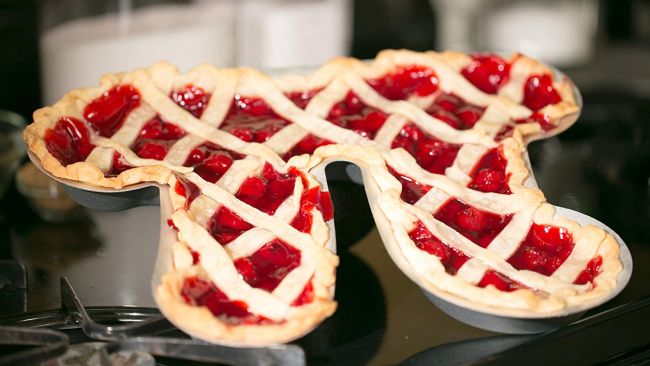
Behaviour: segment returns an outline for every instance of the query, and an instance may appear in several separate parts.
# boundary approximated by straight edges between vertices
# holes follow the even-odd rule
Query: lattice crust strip
[[[570,81],[536,61],[519,54],[506,59],[493,55],[398,51],[382,51],[372,63],[346,58],[331,61],[310,75],[290,75],[272,79],[252,69],[218,69],[204,64],[181,75],[174,66],[163,63],[133,72],[103,76],[100,87],[74,90],[53,106],[37,110],[23,137],[44,168],[56,176],[103,187],[120,188],[145,181],[168,185],[173,211],[168,222],[177,237],[173,247],[173,269],[163,277],[154,295],[162,312],[184,331],[208,341],[238,345],[286,342],[305,334],[334,312],[334,273],[339,259],[333,254],[331,200],[312,173],[332,160],[352,161],[362,168],[370,204],[385,245],[400,268],[424,289],[460,305],[502,315],[530,317],[557,316],[603,300],[613,291],[622,268],[617,241],[601,228],[554,217],[554,209],[528,180],[531,173],[525,159],[527,141],[559,133],[574,123],[579,112]]]

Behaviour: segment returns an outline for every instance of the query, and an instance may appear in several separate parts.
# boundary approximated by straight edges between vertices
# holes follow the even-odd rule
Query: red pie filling
[[[270,164],[266,163],[260,176],[256,177],[249,177],[244,181],[236,195],[238,199],[248,204],[269,215],[273,215],[282,202],[293,194],[296,178],[300,176],[300,172],[294,169],[290,169],[288,173],[278,173]]]
[[[224,206],[221,206],[211,217],[208,223],[207,228],[210,233],[220,244],[225,245],[236,239],[238,237],[244,232],[253,228],[253,226],[244,220],[231,210]]]
[[[400,196],[403,201],[410,204],[414,204],[431,189],[431,186],[415,181],[414,179],[408,176],[399,173],[392,168],[393,167],[388,166],[389,172],[399,181],[402,186],[402,190]]]
[[[394,72],[385,75],[381,78],[366,80],[369,85],[385,98],[393,100],[403,100],[414,94],[421,97],[429,95],[435,92],[438,88],[438,79],[433,70],[424,66],[415,65],[409,66],[398,66]]]
[[[134,167],[129,164],[119,152],[115,151],[113,155],[111,167],[108,172],[104,173],[106,177],[112,177],[117,176],[124,171],[125,171]]]
[[[476,54],[472,55],[473,61],[465,68],[460,72],[464,77],[479,89],[488,94],[496,94],[501,86],[505,84],[509,78],[510,70],[510,64],[497,55],[491,54]]]
[[[183,165],[189,167],[194,167],[194,172],[210,183],[215,183],[225,174],[235,160],[239,160],[245,157],[240,154],[223,148],[210,142],[206,142],[191,151]]]
[[[304,91],[290,92],[285,94],[295,105],[302,109],[305,109],[313,97],[323,89],[313,89],[315,90]]]
[[[299,211],[292,221],[290,225],[302,232],[310,233],[313,221],[313,215],[312,210],[316,208],[321,212],[324,221],[330,221],[333,217],[333,207],[329,192],[325,191],[320,191],[319,187],[313,187],[313,188],[303,191],[301,198]]]
[[[44,138],[47,150],[64,166],[85,160],[95,146],[90,141],[90,137],[89,132],[84,123],[73,117],[63,117],[56,122],[55,127],[45,130]]]
[[[507,163],[501,148],[494,148],[483,156],[473,169],[470,175],[472,180],[468,185],[469,188],[484,192],[492,192],[506,194],[511,194],[507,181],[506,167]]]
[[[543,130],[547,131],[551,130],[557,126],[553,123],[548,115],[539,112],[535,112],[527,118],[517,120],[514,122],[518,124],[527,123],[538,123]]]
[[[427,134],[413,124],[408,123],[400,132],[392,142],[392,148],[397,148],[402,147],[413,156],[421,167],[430,172],[437,174],[443,174],[446,168],[451,166],[457,155],[461,145],[452,144],[439,140]]]
[[[265,101],[261,98],[236,95],[234,100],[220,128],[247,142],[255,142],[262,143],[268,140],[278,131],[289,124],[290,122],[277,115]]]
[[[536,111],[548,105],[559,103],[562,100],[558,92],[553,88],[553,77],[549,74],[543,74],[539,75],[531,75],[524,84],[524,95],[523,104],[531,110]]]
[[[311,154],[319,147],[327,145],[334,143],[329,140],[320,138],[316,136],[310,134],[301,140],[289,151],[283,156],[284,161],[288,161],[291,157],[304,154]]]
[[[548,225],[543,225],[533,224],[527,236],[513,255],[507,260],[511,265],[520,270],[524,269],[534,271],[547,276],[552,275],[557,269],[567,258],[573,249],[574,243],[571,233],[565,228]]]
[[[147,159],[163,160],[170,148],[175,142],[186,134],[184,130],[171,123],[163,121],[158,117],[155,117],[144,125],[137,138],[130,147],[139,157]]]
[[[293,306],[301,306],[312,302],[315,296],[314,289],[311,278],[301,293],[291,304]]]
[[[104,137],[111,137],[122,125],[129,113],[140,105],[141,101],[141,97],[137,89],[131,85],[119,85],[109,90],[96,99],[89,103],[85,108],[83,113],[84,117],[92,127],[98,134]]]
[[[418,248],[436,256],[439,257],[447,273],[453,275],[457,273],[459,269],[469,258],[468,256],[454,248],[444,243],[436,237],[426,228],[422,222],[418,222],[417,226],[409,233],[409,237],[412,239]]]
[[[579,274],[573,284],[585,284],[589,282],[593,283],[593,281],[600,272],[600,268],[602,264],[602,256],[597,256],[592,259],[588,263],[585,269]]]
[[[388,115],[375,108],[368,106],[359,99],[354,92],[350,91],[342,101],[334,105],[330,111],[327,120],[339,126],[353,131],[369,139],[373,139],[378,131],[383,125],[387,119]]]
[[[246,282],[253,287],[262,289],[268,291],[273,291],[286,276],[287,274],[300,265],[301,255],[299,251],[283,241],[277,239],[263,245],[251,256],[235,260],[234,264],[238,271]]]
[[[512,214],[504,215],[500,215],[484,211],[466,204],[454,198],[452,198],[442,205],[434,215],[434,217],[455,230],[476,244],[484,248],[488,246],[491,242],[503,229],[508,224],[512,218]]]
[[[170,96],[174,102],[183,108],[197,118],[200,118],[210,99],[211,94],[205,92],[202,88],[189,84],[180,89],[172,92]]]
[[[181,290],[181,295],[187,304],[198,306],[206,306],[211,312],[211,313],[225,322],[232,325],[251,324],[262,325],[269,324],[273,324],[274,322],[262,316],[252,314],[248,310],[248,304],[242,301],[234,300],[230,299],[212,283],[201,279],[197,277],[186,277]]]
[[[509,292],[514,291],[519,289],[523,289],[528,288],[522,284],[511,279],[505,275],[493,270],[487,270],[477,286],[483,288],[492,285],[498,289],[505,292]]]
[[[176,177],[177,181],[174,188],[175,193],[182,196],[186,199],[185,207],[188,208],[195,199],[198,198],[201,193],[201,191],[199,187],[190,181],[183,177],[177,175]]]
[[[464,130],[471,129],[480,118],[486,109],[467,103],[462,99],[452,94],[445,94],[443,93],[436,98],[433,103],[426,110],[427,113],[436,118],[444,122],[454,128],[460,130]]]

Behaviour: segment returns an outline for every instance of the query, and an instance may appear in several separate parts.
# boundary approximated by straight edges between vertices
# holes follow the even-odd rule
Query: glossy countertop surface
[[[332,181],[330,185],[334,201],[338,248],[341,263],[337,271],[336,301],[340,304],[337,312],[312,333],[297,342],[306,350],[310,364],[397,364],[422,351],[448,343],[493,336],[498,334],[468,326],[448,316],[432,304],[417,287],[392,262],[382,244],[370,215],[363,187],[349,181]],[[577,125],[558,137],[533,143],[529,150],[537,181],[550,203],[583,212],[601,221],[616,231],[626,242],[632,254],[635,266],[630,283],[618,297],[590,313],[649,296],[650,260],[650,189],[650,108],[644,99],[616,92],[594,90],[585,93],[585,109]],[[60,276],[67,276],[86,306],[128,305],[154,307],[149,284],[158,242],[159,210],[157,206],[139,207],[119,212],[85,211],[81,218],[61,223],[49,223],[40,219],[28,206],[24,198],[11,185],[0,202],[1,215],[0,259],[20,261],[28,269],[27,312],[59,308],[58,284]],[[0,314],[9,314],[14,309],[0,309]]]

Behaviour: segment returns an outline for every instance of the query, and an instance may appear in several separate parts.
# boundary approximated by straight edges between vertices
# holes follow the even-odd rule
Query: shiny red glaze
[[[115,151],[113,155],[111,168],[109,170],[105,175],[107,177],[111,177],[118,176],[122,172],[135,167],[130,165],[125,161],[123,157],[119,152]]]
[[[56,122],[55,127],[45,130],[44,138],[47,150],[64,166],[85,160],[92,150],[96,146],[90,142],[90,134],[85,124],[74,117],[63,117]]]
[[[343,100],[333,106],[327,118],[326,119],[339,126],[353,131],[369,139],[373,139],[378,131],[383,125],[388,117],[388,115],[375,108],[366,105],[354,92],[350,91]]]
[[[143,126],[136,140],[132,143],[130,147],[139,157],[148,159],[163,160],[172,145],[186,134],[185,131],[173,124],[162,120],[158,117],[154,117]]]
[[[298,213],[291,222],[291,226],[302,232],[309,233],[311,230],[313,219],[312,209],[316,208],[321,212],[324,221],[330,221],[333,217],[333,210],[329,192],[322,192],[319,187],[313,187],[313,188],[303,191],[300,203],[300,208]]]
[[[285,94],[295,105],[302,109],[305,109],[313,97],[323,89],[312,89],[314,90],[304,91],[290,92]]]
[[[170,96],[174,102],[183,108],[197,118],[200,118],[206,108],[211,96],[211,93],[206,93],[204,89],[190,84],[188,84],[181,89],[173,91]]]
[[[398,179],[402,186],[402,191],[400,196],[403,201],[410,204],[414,204],[432,188],[431,186],[415,181],[414,179],[408,176],[399,173],[392,168],[393,167],[388,166],[388,170],[394,177]]]
[[[496,94],[500,87],[506,83],[510,75],[510,64],[497,55],[491,54],[476,54],[472,56],[473,61],[461,71],[461,74],[476,87],[486,93],[491,94]]]
[[[417,226],[409,233],[409,236],[414,242],[419,249],[423,250],[440,258],[441,262],[445,268],[446,272],[452,275],[456,274],[460,268],[469,258],[468,256],[454,248],[444,243],[435,236],[426,228],[422,222],[418,222]]]
[[[519,289],[523,289],[527,288],[527,287],[494,270],[487,270],[477,286],[483,288],[491,285],[497,288],[498,290],[506,292],[511,292]]]
[[[236,239],[238,237],[244,232],[249,230],[254,227],[225,206],[221,206],[211,217],[208,223],[207,228],[210,233],[220,244],[225,245]]]
[[[501,148],[493,148],[484,155],[475,166],[470,174],[472,180],[468,185],[469,188],[484,192],[491,192],[505,194],[511,194],[507,181],[508,176],[506,170],[507,161],[504,156]]]
[[[566,259],[574,248],[574,242],[571,233],[565,228],[549,225],[545,225],[533,224],[527,236],[512,256],[508,259],[508,263],[520,270],[524,269],[534,271],[548,276],[552,275],[555,271]]]
[[[178,229],[171,218],[167,220],[167,224],[169,227],[170,228],[175,231],[179,231]]]
[[[190,249],[190,253],[192,257],[192,264],[195,265],[199,263],[200,261],[200,253],[199,253],[195,251]]]
[[[250,177],[244,181],[236,195],[238,199],[270,215],[274,214],[279,205],[293,193],[296,178],[301,175],[299,172],[291,170],[287,173],[278,173],[270,164],[266,163],[263,168],[262,173],[259,177]]]
[[[138,107],[141,102],[141,98],[137,89],[131,85],[119,85],[107,91],[86,106],[83,113],[85,119],[98,134],[104,137],[111,137],[122,125],[130,111]]]
[[[391,147],[396,148],[402,147],[413,156],[421,167],[430,172],[437,174],[443,174],[446,168],[451,166],[457,155],[461,145],[452,144],[439,140],[427,134],[413,124],[409,123],[404,127],[393,141]]]
[[[499,234],[512,218],[512,214],[504,215],[500,215],[481,210],[466,204],[457,199],[452,198],[442,205],[434,215],[434,217],[455,230],[476,244],[484,248],[488,246],[493,239]]]
[[[310,134],[298,142],[295,146],[284,155],[283,158],[287,162],[291,157],[304,154],[311,154],[319,147],[331,144],[334,142],[324,139],[320,138],[311,134]]]
[[[183,177],[177,175],[176,177],[177,181],[174,188],[175,193],[182,196],[186,198],[185,207],[188,208],[195,199],[198,198],[201,193],[201,191],[199,187],[190,181]]]
[[[539,75],[531,75],[524,84],[524,95],[523,104],[527,107],[534,111],[536,111],[548,105],[559,103],[562,99],[558,92],[553,88],[553,77],[549,74],[543,74]]]
[[[291,303],[291,306],[301,306],[312,302],[315,296],[312,280],[313,279],[310,279],[299,296]]]
[[[181,295],[188,304],[195,306],[204,306],[208,308],[212,314],[218,317],[223,321],[231,325],[252,324],[260,325],[273,323],[272,321],[264,317],[252,314],[248,310],[248,305],[244,302],[230,299],[212,283],[201,279],[197,277],[187,277],[184,281],[181,290]]]
[[[249,257],[239,258],[233,263],[246,282],[253,287],[262,289],[270,292],[274,290],[287,274],[300,265],[301,255],[300,251],[288,244],[278,239],[265,244]]]
[[[481,117],[486,109],[466,102],[462,99],[452,94],[446,94],[442,93],[434,101],[426,110],[427,113],[436,118],[444,122],[454,128],[460,130],[466,130],[472,128]]]
[[[206,142],[191,151],[183,165],[189,167],[194,167],[194,172],[207,181],[213,183],[217,182],[225,173],[230,167],[235,160],[239,160],[245,157],[240,154],[223,148],[210,142]]]
[[[551,120],[549,116],[540,112],[535,112],[527,118],[517,120],[514,122],[518,124],[527,123],[538,123],[544,131],[549,131],[556,127],[556,126]]]
[[[366,80],[369,85],[373,87],[376,91],[387,99],[396,100],[403,100],[414,94],[418,96],[426,96],[431,94],[438,90],[438,79],[433,70],[424,66],[416,65],[398,66],[394,72],[386,74],[382,77],[375,79]]]
[[[585,269],[579,274],[573,283],[581,285],[590,282],[593,284],[594,279],[600,272],[600,268],[602,264],[602,256],[596,256],[588,262]]]
[[[261,98],[236,95],[230,108],[220,128],[247,142],[254,142],[263,143],[273,136],[278,131],[291,123],[277,115],[266,102]]]

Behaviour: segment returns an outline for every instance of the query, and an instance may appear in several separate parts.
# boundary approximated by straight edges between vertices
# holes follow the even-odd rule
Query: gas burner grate
[[[85,363],[93,363],[103,365],[130,360],[131,364],[140,365],[150,364],[154,356],[182,360],[233,365],[305,365],[305,352],[297,345],[280,345],[256,348],[236,348],[218,345],[192,339],[164,336],[160,335],[179,331],[157,312],[143,313],[136,310],[133,315],[140,319],[124,322],[127,324],[102,324],[97,322],[88,314],[94,311],[84,307],[68,280],[64,276],[61,280],[61,307],[60,311],[41,314],[25,314],[4,319],[2,323],[20,326],[0,326],[0,345],[16,346],[19,350],[0,357],[0,364],[34,364],[61,356],[56,364],[65,365],[67,360],[73,359],[77,361],[82,358]],[[96,341],[69,347],[70,339],[64,331],[80,329],[88,340]],[[43,327],[53,327],[58,330],[43,329]],[[104,308],[118,310],[123,308]],[[52,314],[56,319],[52,321]]]

